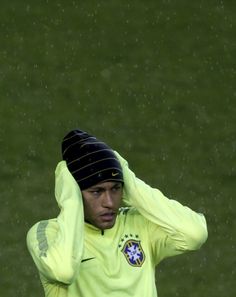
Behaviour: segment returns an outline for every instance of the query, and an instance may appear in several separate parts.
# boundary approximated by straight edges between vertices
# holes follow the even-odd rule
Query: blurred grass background
[[[56,1],[2,0],[0,12],[0,178],[1,202],[0,295],[5,297],[44,296],[35,266],[26,248],[25,237],[28,230],[36,221],[57,216],[58,211],[54,198],[54,168],[61,158],[60,151],[61,138],[71,129],[78,128],[84,129],[102,139],[128,159],[131,167],[137,175],[153,186],[158,187],[168,196],[205,214],[208,222],[209,239],[200,251],[165,260],[157,269],[157,280],[159,296],[202,297],[235,297],[235,196],[236,164],[235,160],[236,140],[236,90],[235,86],[236,70],[236,3],[232,1],[189,1],[185,0],[135,1],[126,0],[94,1]]]

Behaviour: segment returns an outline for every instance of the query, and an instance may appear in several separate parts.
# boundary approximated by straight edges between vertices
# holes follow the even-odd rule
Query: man
[[[165,258],[200,248],[207,238],[207,228],[204,216],[193,211],[174,200],[169,200],[158,190],[152,188],[136,177],[134,173],[129,169],[128,164],[121,156],[106,145],[87,133],[79,130],[73,130],[63,139],[62,148],[63,160],[58,164],[55,174],[56,178],[55,195],[60,209],[60,213],[57,218],[39,222],[31,228],[27,236],[28,248],[39,271],[46,297],[103,297],[107,296],[116,297],[153,297],[157,296],[155,284],[155,268],[158,263]]]

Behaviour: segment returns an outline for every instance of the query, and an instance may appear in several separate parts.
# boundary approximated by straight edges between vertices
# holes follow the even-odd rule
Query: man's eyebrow
[[[104,188],[100,186],[94,186],[96,187],[92,187],[88,190],[92,191],[97,190],[104,190]]]
[[[122,186],[122,184],[120,183],[115,183],[111,188]]]

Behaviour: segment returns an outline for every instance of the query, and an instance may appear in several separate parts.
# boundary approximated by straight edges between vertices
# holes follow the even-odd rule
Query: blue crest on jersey
[[[122,250],[122,252],[125,256],[126,259],[131,266],[140,267],[141,267],[145,259],[145,255],[140,242],[140,241],[135,240],[131,239],[127,241],[126,241]]]

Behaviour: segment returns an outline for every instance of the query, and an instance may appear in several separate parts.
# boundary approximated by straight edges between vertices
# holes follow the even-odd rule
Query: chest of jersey
[[[125,296],[126,293],[133,294],[139,283],[143,283],[144,278],[149,278],[153,273],[153,268],[150,261],[149,248],[144,232],[136,225],[118,218],[118,221],[112,229],[103,232],[89,227],[90,226],[85,227],[84,251],[82,260],[80,264],[78,279],[78,290],[87,289],[90,295],[98,290],[102,293],[108,294],[109,290],[116,291]]]

